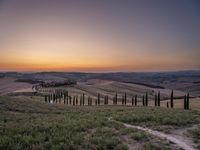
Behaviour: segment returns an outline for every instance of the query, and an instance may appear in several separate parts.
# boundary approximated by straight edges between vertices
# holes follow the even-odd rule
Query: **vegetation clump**
[[[39,84],[39,86],[44,87],[55,87],[66,86],[70,86],[78,84],[77,83],[77,81],[69,79],[69,80],[62,81],[58,81],[44,82]]]

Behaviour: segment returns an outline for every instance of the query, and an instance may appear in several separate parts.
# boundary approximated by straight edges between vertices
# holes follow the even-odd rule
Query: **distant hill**
[[[176,89],[180,90],[193,92],[199,94],[200,96],[200,70],[196,70],[194,71],[187,71],[165,72],[125,72],[103,73],[94,73],[72,72],[46,72],[26,73],[10,72],[0,73],[0,77],[2,78],[9,77],[13,78],[26,80],[30,82],[29,78],[30,79],[34,80],[51,81],[63,81],[67,79],[72,79],[77,81],[78,82],[85,82],[91,79],[98,79],[105,80],[122,82],[126,83],[130,83],[147,86],[147,87],[158,88],[163,88]]]

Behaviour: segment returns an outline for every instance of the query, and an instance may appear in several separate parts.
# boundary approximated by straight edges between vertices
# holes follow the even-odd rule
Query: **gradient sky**
[[[5,71],[94,71],[154,71],[173,70],[200,69],[200,0],[0,0],[0,70]]]

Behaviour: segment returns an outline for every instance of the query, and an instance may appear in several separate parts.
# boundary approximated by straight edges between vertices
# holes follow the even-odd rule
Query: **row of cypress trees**
[[[78,105],[78,101],[79,97],[77,96],[69,96],[68,91],[57,91],[52,94],[46,95],[45,96],[45,102],[48,103],[61,103],[61,101],[62,99],[64,104],[69,104]],[[189,109],[189,93],[187,93],[184,97],[184,109]],[[168,101],[167,103],[167,107],[173,108],[174,106],[174,93],[172,89],[170,99],[170,106]],[[142,105],[144,106],[148,106],[148,94],[146,91],[146,94],[142,96]],[[157,92],[159,93],[155,95],[155,104],[154,102],[155,107],[159,107],[160,105],[160,92]],[[137,101],[138,103],[137,96],[137,95],[133,96],[132,97],[132,103],[131,101],[132,106],[137,106]],[[79,104],[81,105],[85,105],[85,94],[80,95],[80,99]],[[122,94],[122,105],[126,105],[127,101],[127,97],[126,92],[123,96]],[[99,93],[98,92],[97,99],[95,99],[95,105],[100,105],[101,97]],[[116,105],[118,104],[118,95],[117,92],[113,98],[113,104]],[[108,97],[107,94],[104,98],[104,105],[108,105]],[[92,105],[92,98],[90,97],[88,97],[88,105]]]

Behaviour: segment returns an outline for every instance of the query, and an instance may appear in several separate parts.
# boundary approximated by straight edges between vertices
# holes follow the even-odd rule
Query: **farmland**
[[[113,80],[97,79],[89,79],[85,81],[78,81],[77,84],[68,86],[62,85],[58,87],[43,87],[34,92],[32,87],[36,85],[24,82],[15,82],[19,77],[5,77],[0,79],[5,82],[0,86],[12,85],[18,85],[14,89],[10,86],[9,90],[0,97],[0,149],[90,149],[99,150],[108,149],[133,150],[170,149],[174,150],[182,148],[200,149],[199,141],[200,107],[200,98],[195,94],[199,92],[190,93],[189,98],[190,99],[189,110],[184,109],[184,95],[188,94],[185,90],[173,89],[173,108],[171,108],[171,95],[172,89],[166,88],[151,87],[143,84],[136,84]],[[60,96],[58,94],[53,102],[53,94],[50,103],[44,98],[56,91],[67,92],[71,102],[64,101],[64,95]],[[155,98],[160,92],[160,105],[155,107]],[[148,93],[148,105],[144,105],[143,96],[146,100],[146,93]],[[137,105],[132,103],[132,97],[137,95]],[[48,79],[51,81],[58,81],[51,75]],[[117,92],[118,99],[117,104],[113,102]],[[179,140],[177,143],[170,139],[172,136]],[[158,134],[169,137],[167,140]],[[152,129],[156,134],[147,131]],[[83,94],[85,98],[84,105],[83,102]],[[99,93],[99,101],[101,103],[97,103]],[[108,103],[105,102],[107,96]],[[63,82],[60,78],[59,82]],[[92,101],[89,104],[88,100]],[[19,84],[24,86],[18,86]],[[169,105],[167,108],[167,102]]]

